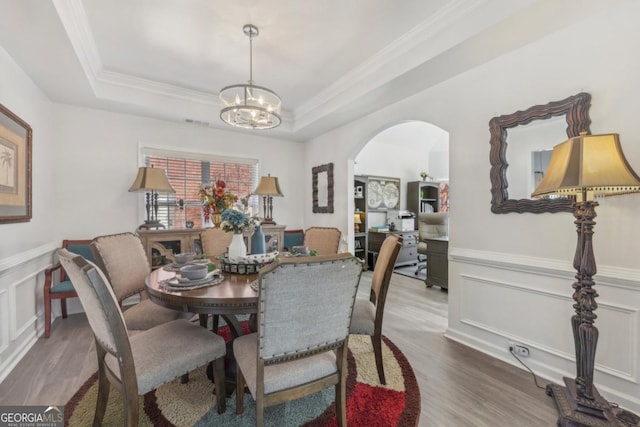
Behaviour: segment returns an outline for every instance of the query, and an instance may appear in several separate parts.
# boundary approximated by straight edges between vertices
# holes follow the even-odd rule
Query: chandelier
[[[243,26],[243,31],[250,39],[250,74],[248,83],[228,86],[222,89],[219,96],[222,107],[220,116],[223,121],[233,126],[249,129],[269,129],[277,127],[281,122],[280,112],[281,108],[281,99],[276,93],[267,88],[254,85],[252,74],[252,44],[253,38],[258,36],[259,32],[258,28],[250,23]]]

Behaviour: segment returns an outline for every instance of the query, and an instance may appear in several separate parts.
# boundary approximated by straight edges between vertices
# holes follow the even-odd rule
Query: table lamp
[[[271,177],[270,174],[267,176],[262,176],[258,186],[252,194],[263,196],[263,214],[264,219],[260,224],[276,224],[272,217],[272,197],[283,197],[283,195],[279,185],[277,177]]]
[[[597,272],[592,243],[596,203],[594,197],[640,192],[640,179],[628,163],[622,151],[618,134],[590,135],[582,133],[577,137],[572,138],[554,147],[548,167],[541,182],[531,197],[569,196],[574,198],[573,208],[578,240],[573,265],[576,270],[573,295],[575,312],[571,320],[576,356],[576,379],[564,378],[565,387],[555,384],[546,385],[547,394],[554,397],[560,414],[558,425],[567,426],[619,426],[618,422],[613,414],[611,406],[598,392],[593,383],[595,356],[599,330],[594,326],[597,294],[593,277]]]
[[[157,220],[158,202],[158,191],[175,193],[175,190],[168,181],[165,170],[161,168],[154,168],[153,165],[150,167],[140,167],[137,175],[128,192],[146,191],[146,210],[147,218],[144,224],[140,225],[139,228],[164,228],[164,225]]]
[[[359,212],[356,212],[354,215],[354,232],[356,233],[360,232],[360,226],[362,223]]]

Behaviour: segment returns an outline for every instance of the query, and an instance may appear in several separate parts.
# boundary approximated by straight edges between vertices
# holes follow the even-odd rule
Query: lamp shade
[[[354,216],[354,224],[362,224],[361,218],[359,213],[355,213]]]
[[[137,175],[128,192],[143,191],[161,191],[175,193],[175,190],[168,181],[165,170],[161,168],[147,167],[140,167]]]
[[[278,179],[277,177],[272,177],[270,175],[266,176],[262,176],[258,186],[255,190],[253,194],[257,195],[268,196],[284,196],[279,186]]]
[[[586,200],[588,192],[594,196],[603,196],[636,192],[640,192],[640,179],[628,163],[622,151],[618,134],[589,135],[581,134],[580,136],[572,138],[554,147],[548,167],[541,182],[532,194],[532,197],[540,197],[554,194],[563,195],[582,195],[583,200]]]

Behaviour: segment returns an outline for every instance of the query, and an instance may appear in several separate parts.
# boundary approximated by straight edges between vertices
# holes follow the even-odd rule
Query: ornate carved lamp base
[[[626,427],[627,425],[620,422],[617,418],[608,402],[602,397],[594,387],[594,394],[595,398],[592,400],[582,398],[577,396],[574,379],[564,377],[565,387],[555,384],[550,384],[546,386],[546,394],[554,397],[560,415],[557,425],[561,427]]]

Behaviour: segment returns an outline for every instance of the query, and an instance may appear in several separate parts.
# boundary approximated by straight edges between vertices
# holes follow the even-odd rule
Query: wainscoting
[[[41,246],[0,261],[0,383],[4,379],[44,331],[43,314],[44,310],[43,301],[44,270],[51,265],[53,251],[57,250],[58,245],[53,243]],[[60,308],[54,304],[54,316],[60,316]]]
[[[509,341],[521,344],[529,348],[530,356],[522,359],[537,375],[549,381],[560,382],[563,376],[575,377],[575,354],[570,319],[573,313],[572,285],[575,273],[570,261],[564,263],[553,260],[461,249],[450,248],[449,325],[445,336],[519,367],[519,364],[508,351]],[[596,356],[595,382],[605,398],[635,412],[640,412],[640,271],[602,266],[595,278],[598,304],[596,325],[600,333]]]

